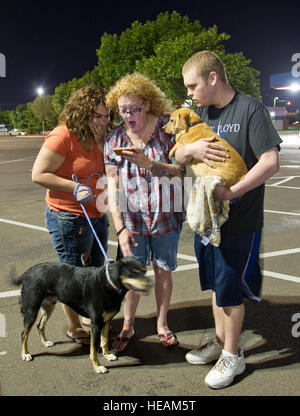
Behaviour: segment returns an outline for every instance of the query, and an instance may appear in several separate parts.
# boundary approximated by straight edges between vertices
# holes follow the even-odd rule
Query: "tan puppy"
[[[225,140],[220,137],[205,123],[201,119],[194,111],[188,108],[180,108],[171,114],[169,122],[165,125],[165,130],[167,133],[176,135],[176,144],[169,153],[169,157],[174,156],[176,150],[185,145],[196,141],[202,138],[209,138],[215,135],[215,141],[227,148],[229,153],[230,158],[224,162],[213,161],[213,162],[217,168],[212,168],[205,164],[205,163],[192,158],[191,167],[194,173],[197,177],[214,176],[219,176],[223,178],[228,188],[230,187],[242,179],[248,170],[244,161],[236,150]]]

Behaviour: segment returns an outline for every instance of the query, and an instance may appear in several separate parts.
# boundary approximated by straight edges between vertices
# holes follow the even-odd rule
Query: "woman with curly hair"
[[[123,121],[109,134],[104,147],[104,157],[108,182],[108,194],[109,204],[122,255],[132,255],[148,264],[151,258],[155,276],[155,292],[157,307],[157,331],[161,344],[168,348],[178,344],[176,336],[168,327],[167,317],[172,291],[172,272],[177,266],[176,262],[179,238],[185,216],[183,204],[183,195],[182,180],[184,173],[182,168],[171,163],[168,158],[168,154],[174,144],[174,137],[168,135],[162,127],[168,122],[171,106],[164,94],[151,80],[139,73],[127,74],[111,88],[106,98],[108,107],[118,111]],[[139,300],[139,294],[129,291],[124,299],[124,323],[120,334],[114,341],[112,347],[115,352],[122,352],[134,334],[134,319]],[[113,150],[118,147],[123,147],[133,149],[124,151],[119,155]],[[163,184],[169,181],[167,194]],[[122,195],[123,207],[117,199]],[[179,197],[177,201],[175,195]]]
[[[108,233],[108,220],[105,208],[96,202],[103,189],[102,185],[97,190],[97,183],[99,176],[104,174],[103,149],[105,139],[110,118],[110,113],[105,104],[105,93],[102,88],[90,86],[79,89],[68,100],[59,118],[59,125],[47,136],[34,164],[32,174],[32,180],[47,189],[45,215],[47,227],[52,239],[58,258],[60,262],[78,266],[100,266],[104,263],[104,259],[85,216],[78,201],[89,194],[89,190],[84,186],[88,180],[87,186],[94,192],[85,205],[86,211],[105,250],[107,249]],[[66,305],[62,305],[68,322],[67,336],[79,344],[89,344],[89,335],[82,327],[78,314]],[[77,183],[72,180],[73,173],[77,176],[80,185],[77,191],[77,201],[73,194]],[[89,320],[85,319],[82,323],[89,324]],[[89,180],[88,176],[94,173],[100,174],[91,176]]]

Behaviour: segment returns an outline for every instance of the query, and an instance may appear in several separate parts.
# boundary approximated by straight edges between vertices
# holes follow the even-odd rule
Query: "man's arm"
[[[180,165],[185,166],[187,165],[194,159],[201,161],[205,163],[212,168],[216,168],[212,161],[218,161],[225,162],[228,157],[229,157],[227,148],[214,142],[214,136],[206,139],[200,139],[194,142],[181,147],[175,151],[175,156],[176,160]]]
[[[258,163],[255,164],[253,168],[248,171],[243,180],[242,180],[231,187],[229,189],[223,186],[218,186],[215,188],[214,195],[214,200],[229,200],[240,197],[247,192],[259,186],[264,183],[280,169],[278,150],[276,146],[260,156]]]

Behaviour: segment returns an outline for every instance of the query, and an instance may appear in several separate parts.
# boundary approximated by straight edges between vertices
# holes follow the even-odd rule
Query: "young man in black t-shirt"
[[[258,260],[261,231],[263,224],[264,183],[279,170],[278,148],[281,140],[273,126],[266,108],[258,100],[235,91],[228,83],[224,66],[219,57],[210,51],[201,51],[192,56],[185,64],[182,71],[185,85],[191,98],[198,108],[197,112],[204,122],[210,125],[216,133],[227,140],[240,153],[248,168],[248,172],[243,180],[229,188],[217,186],[214,192],[214,200],[230,200],[229,218],[221,228],[221,244],[217,247],[202,241],[200,235],[195,234],[195,252],[198,260],[200,281],[202,290],[212,289],[213,293],[212,301],[216,330],[216,337],[197,350],[190,351],[186,356],[187,361],[193,364],[205,364],[219,358],[217,363],[205,378],[205,383],[212,388],[222,388],[231,384],[235,376],[246,370],[243,353],[238,344],[244,318],[244,298],[258,299],[261,286],[261,273]],[[226,149],[214,142],[212,137],[186,145],[176,151],[176,161],[182,165],[186,165],[194,158],[213,166],[213,161],[226,161]]]

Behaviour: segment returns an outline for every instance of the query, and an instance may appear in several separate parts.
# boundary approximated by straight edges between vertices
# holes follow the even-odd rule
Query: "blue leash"
[[[97,235],[85,209],[82,203],[89,202],[87,201],[91,196],[93,200],[94,198],[91,188],[88,185],[89,179],[93,176],[97,176],[101,177],[102,176],[98,173],[92,173],[92,174],[88,176],[87,180],[85,185],[79,183],[78,178],[76,174],[73,174],[72,177],[73,181],[77,183],[74,191],[73,194],[78,202],[79,202],[88,222],[90,226],[98,244],[102,252],[105,259],[106,263],[114,263],[113,259],[109,259]],[[83,187],[84,190],[88,190],[89,191],[88,195],[84,197],[79,199],[77,198],[77,194],[79,186]]]

